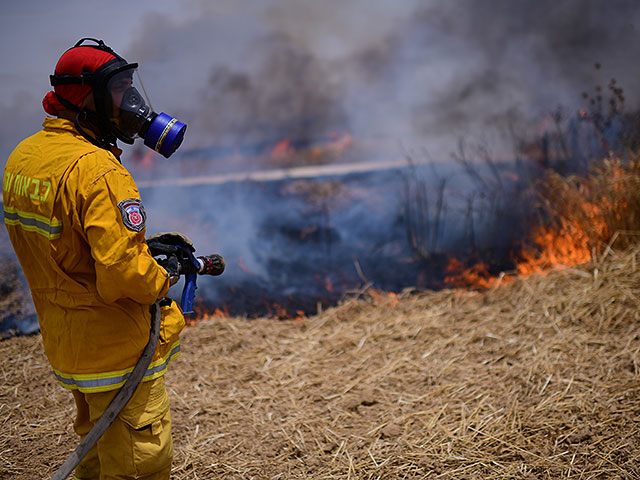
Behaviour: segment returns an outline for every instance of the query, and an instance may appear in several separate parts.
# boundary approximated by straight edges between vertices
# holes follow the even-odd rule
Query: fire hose
[[[161,323],[160,301],[156,301],[150,308],[151,320],[149,339],[136,365],[120,390],[116,395],[92,428],[84,437],[75,449],[51,478],[51,480],[64,480],[71,473],[98,441],[129,401],[135,392],[150,364],[158,343]],[[195,294],[197,275],[221,275],[226,267],[223,258],[219,255],[211,255],[203,257],[197,257],[193,255],[194,250],[192,245],[179,242],[176,246],[181,259],[191,263],[192,268],[187,268],[185,274],[185,283],[180,304],[183,313],[191,313]],[[166,249],[160,253],[170,256]],[[152,255],[158,252],[151,248]],[[161,265],[164,261],[158,260]]]

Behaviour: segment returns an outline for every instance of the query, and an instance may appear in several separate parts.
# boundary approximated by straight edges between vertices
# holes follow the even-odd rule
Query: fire
[[[346,132],[333,132],[330,136],[330,140],[322,145],[316,145],[311,152],[314,157],[318,157],[326,153],[341,154],[352,144],[352,136]]]
[[[237,263],[238,268],[244,272],[244,273],[251,274],[253,273],[249,267],[246,264],[242,258],[243,257],[240,257]]]
[[[445,278],[445,283],[450,286],[459,288],[472,286],[471,287],[483,289],[487,289],[495,286],[499,283],[504,283],[508,280],[503,276],[495,276],[491,275],[487,264],[483,262],[479,262],[468,268],[460,261],[454,257],[451,257],[446,268],[448,274]]]
[[[546,226],[536,227],[532,233],[531,244],[522,249],[519,253],[515,268],[515,273],[520,276],[543,273],[551,268],[564,267],[569,267],[590,261],[592,257],[592,251],[590,247],[592,237],[581,225],[577,219],[565,218],[559,220],[560,227]],[[451,258],[446,269],[448,274],[444,283],[454,287],[471,287],[481,289],[486,289],[508,283],[512,278],[503,273],[497,276],[490,274],[488,264],[479,261],[467,269],[462,262],[455,258]],[[593,212],[592,222],[593,228],[605,235],[606,225],[603,218],[598,215],[599,208],[585,203],[584,210]]]
[[[291,140],[285,138],[276,144],[271,151],[270,156],[271,160],[282,160],[289,159],[295,152],[295,150],[291,144]]]
[[[541,227],[534,234],[534,241],[539,250],[532,249],[526,249],[521,252],[522,259],[517,265],[517,271],[519,275],[527,275],[544,272],[547,268],[558,266],[571,266],[591,261],[591,252],[587,235],[582,231],[568,224],[567,227],[558,231],[548,227]]]
[[[334,287],[332,281],[327,277],[325,280],[325,288],[328,292],[332,292],[334,291]]]
[[[185,317],[186,325],[193,325],[202,319],[210,317],[221,318],[226,318],[230,317],[229,305],[224,305],[220,307],[215,307],[208,304],[200,298],[197,298],[193,308],[195,314],[192,316]]]
[[[153,166],[153,160],[154,150],[146,149],[142,152],[137,150],[133,153],[133,157],[132,159],[134,163],[141,166],[145,170],[150,170]]]
[[[289,314],[285,306],[277,303],[272,304],[267,305],[269,312],[268,317],[271,317],[281,319],[289,318]]]
[[[306,158],[308,160],[318,160],[326,156],[334,157],[343,154],[353,141],[352,135],[347,132],[332,132],[327,138],[315,141],[312,146],[301,147],[296,145],[291,139],[285,138],[281,140],[273,146],[269,153],[269,159],[278,162],[290,162],[296,157]]]
[[[367,292],[373,303],[373,304],[377,306],[394,307],[398,304],[398,299],[396,294],[392,292],[387,292],[381,291],[374,289],[369,289]]]
[[[534,228],[528,241],[515,257],[515,274],[522,276],[543,273],[551,268],[568,267],[589,262],[598,247],[606,243],[613,235],[615,230],[624,229],[627,223],[631,201],[637,193],[636,183],[629,182],[629,172],[637,168],[636,164],[625,165],[618,159],[612,157],[605,160],[599,168],[587,178],[551,176],[546,187],[546,200],[549,204],[550,222]],[[467,268],[458,259],[451,259],[447,269],[448,275],[444,282],[455,287],[491,288],[500,281],[508,281],[508,277],[501,278],[490,275],[487,266],[482,262]]]
[[[267,317],[272,318],[276,318],[282,320],[295,320],[300,321],[306,318],[306,314],[303,310],[297,309],[294,313],[289,313],[289,311],[285,305],[278,303],[264,303],[268,311]]]
[[[554,226],[539,226],[533,231],[532,238],[534,247],[522,249],[517,267],[518,274],[525,275],[543,272],[551,267],[562,266],[568,267],[590,261],[593,254],[593,244],[605,241],[612,236],[606,217],[613,216],[619,218],[626,206],[623,198],[613,200],[601,195],[595,195],[596,200],[590,201],[585,198],[593,197],[588,186],[579,190],[581,195],[576,204],[563,205],[557,213]],[[614,178],[624,176],[624,171],[614,164],[612,171]],[[614,184],[611,188],[615,194],[618,187]]]

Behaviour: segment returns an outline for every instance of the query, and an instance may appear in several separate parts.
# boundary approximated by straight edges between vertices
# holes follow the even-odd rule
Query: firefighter
[[[99,40],[82,39],[60,57],[50,81],[54,87],[42,100],[47,113],[42,130],[22,141],[12,152],[5,166],[3,181],[4,217],[10,239],[27,279],[39,321],[45,352],[61,385],[72,392],[77,409],[74,428],[80,437],[87,434],[127,379],[149,338],[151,305],[160,300],[162,319],[159,344],[143,379],[131,400],[75,470],[76,479],[169,479],[173,454],[169,401],[163,378],[169,364],[180,352],[179,334],[185,322],[178,304],[165,297],[178,272],[174,267],[162,266],[153,258],[145,241],[146,213],[135,182],[120,162],[117,139],[130,143],[137,137],[151,138],[152,147],[167,157],[179,146],[186,127],[165,114],[155,115],[135,86],[137,64],[130,64]],[[162,139],[154,132],[160,128],[164,134]]]

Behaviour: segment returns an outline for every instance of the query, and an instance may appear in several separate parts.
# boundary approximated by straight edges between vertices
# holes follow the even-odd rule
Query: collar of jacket
[[[77,130],[73,122],[62,118],[56,118],[47,116],[44,121],[42,125],[45,130],[57,130],[66,131],[74,135],[79,139],[84,142],[90,143],[87,139],[82,136]],[[123,151],[118,148],[114,147],[108,150],[116,157],[117,161],[121,163],[120,157]]]

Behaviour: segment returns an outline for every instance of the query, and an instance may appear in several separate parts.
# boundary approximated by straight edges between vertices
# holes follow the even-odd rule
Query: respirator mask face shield
[[[146,96],[136,68],[131,68],[117,73],[110,78],[107,85],[108,98],[110,121],[119,134],[132,140],[142,136],[141,132],[145,123],[148,119],[151,111],[150,101]],[[135,87],[139,86],[142,90],[142,92]]]
[[[109,119],[116,136],[126,143],[133,143],[135,138],[143,138],[145,145],[168,158],[181,145],[187,125],[164,113],[155,113],[147,96],[135,63],[116,71],[108,80],[106,84],[107,96],[107,104],[106,108]]]

